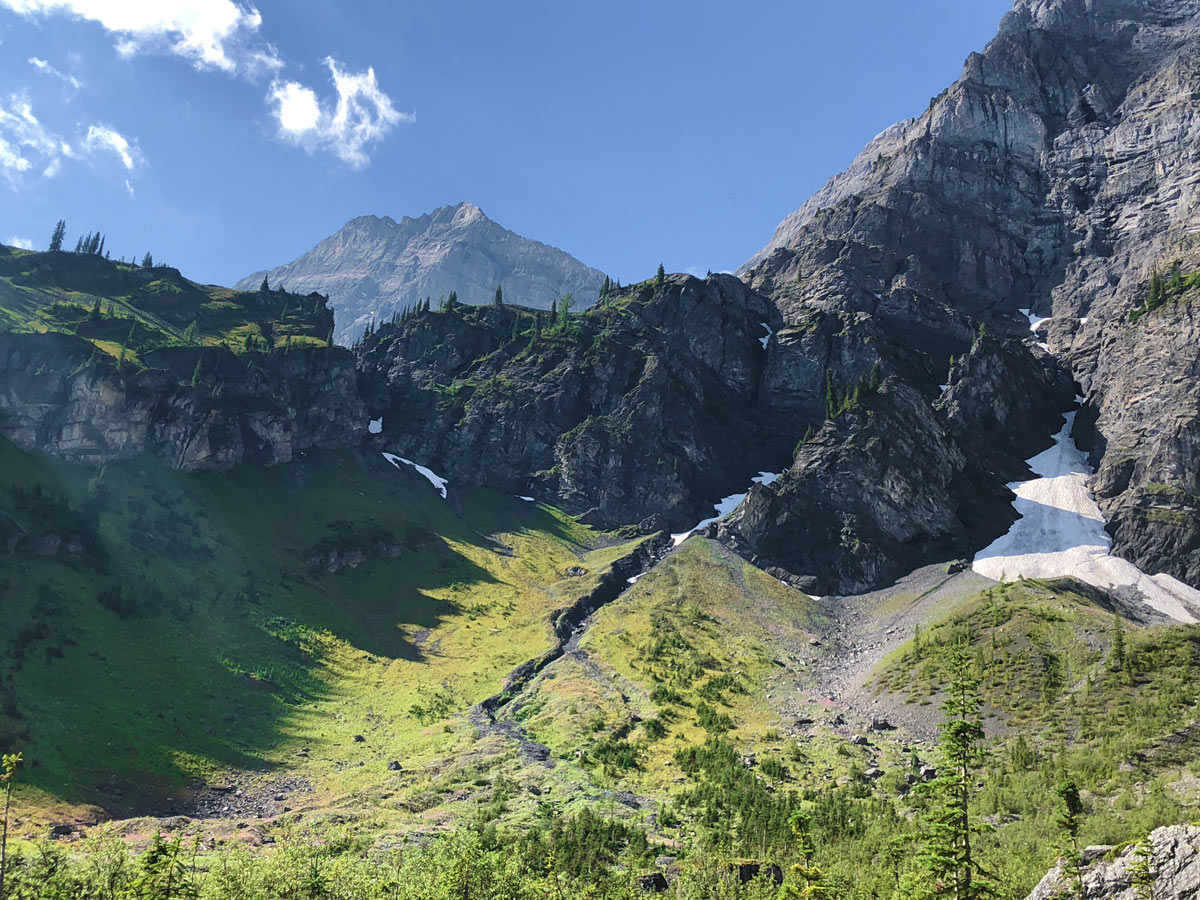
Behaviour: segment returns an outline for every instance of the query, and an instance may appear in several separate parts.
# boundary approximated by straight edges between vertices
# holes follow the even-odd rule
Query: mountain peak
[[[463,303],[474,304],[491,303],[497,285],[503,286],[506,299],[515,304],[544,309],[565,292],[572,292],[582,307],[596,302],[603,275],[563,251],[513,233],[488,218],[478,205],[466,201],[441,207],[417,217],[390,218],[371,215],[352,218],[341,229],[292,262],[247,276],[237,284],[256,289],[265,275],[272,285],[282,282],[290,289],[329,295],[336,318],[336,340],[349,344],[373,321],[381,321],[427,297],[436,300],[454,291]]]

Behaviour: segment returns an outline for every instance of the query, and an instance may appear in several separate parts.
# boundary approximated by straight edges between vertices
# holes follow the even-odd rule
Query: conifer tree
[[[149,251],[147,251],[144,256],[141,262],[141,268],[152,268],[154,265],[153,257]]]
[[[22,756],[19,752],[15,754],[4,754],[0,763],[3,771],[0,775],[0,780],[5,786],[5,806],[2,827],[0,831],[0,900],[3,900],[5,893],[5,878],[7,859],[7,837],[12,794],[16,772],[22,761]]]
[[[1059,786],[1058,795],[1063,803],[1063,811],[1058,823],[1065,833],[1070,843],[1070,852],[1065,871],[1074,877],[1077,883],[1078,895],[1082,898],[1084,894],[1084,887],[1082,878],[1081,859],[1078,843],[1079,832],[1083,814],[1083,806],[1078,787],[1073,781],[1069,780]]]
[[[65,219],[60,219],[55,225],[49,245],[49,252],[56,252],[61,251],[64,238],[65,240],[66,224]]]
[[[575,304],[574,296],[572,292],[566,292],[560,299],[558,305],[558,310],[560,319],[560,323],[564,328],[568,323],[569,316]]]
[[[503,294],[501,285],[497,285],[493,299],[493,305],[498,307],[503,305]]]
[[[1123,624],[1119,614],[1113,613],[1113,628],[1111,650],[1108,664],[1110,671],[1116,672],[1124,669],[1126,660],[1126,648]]]
[[[658,267],[655,279],[655,288],[662,288],[665,282],[665,270],[664,266],[661,262]]]
[[[970,801],[975,790],[976,774],[983,761],[983,748],[982,699],[979,679],[972,670],[972,662],[965,643],[956,643],[948,649],[949,685],[941,708],[945,718],[940,728],[939,749],[942,758],[938,776],[930,783],[931,805],[918,857],[927,872],[929,888],[935,891],[939,884],[946,888],[943,892],[959,900],[972,900],[987,894],[987,885],[981,878],[972,848],[972,836],[977,829],[971,822]]]
[[[270,290],[268,276],[264,275],[264,277],[260,286],[259,291],[262,293],[268,293]]]

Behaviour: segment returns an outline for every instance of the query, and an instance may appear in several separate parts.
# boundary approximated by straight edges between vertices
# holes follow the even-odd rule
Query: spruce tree
[[[61,251],[66,229],[66,223],[64,219],[60,219],[55,225],[49,245],[49,252],[55,252]]]
[[[975,791],[976,774],[984,759],[983,743],[982,702],[979,678],[974,674],[966,643],[956,643],[948,649],[949,683],[941,709],[946,717],[940,727],[939,748],[941,759],[938,776],[930,783],[931,803],[918,855],[928,877],[924,881],[930,893],[915,896],[935,896],[942,892],[959,900],[972,900],[987,894],[987,885],[979,876],[979,869],[972,850],[972,835],[977,830],[970,818],[970,802]]]
[[[264,277],[260,286],[259,291],[262,293],[268,293],[270,290],[268,276],[264,275]]]
[[[501,285],[497,285],[493,299],[493,305],[499,307],[503,305],[503,294]]]
[[[665,282],[665,270],[664,266],[661,262],[658,267],[655,279],[655,288],[662,288]]]
[[[144,256],[141,262],[141,268],[152,268],[154,265],[153,257],[149,251],[147,251]]]
[[[567,292],[560,298],[558,306],[561,326],[566,327],[568,323],[569,316],[575,304],[574,296],[572,292]]]
[[[1070,853],[1064,871],[1074,876],[1080,898],[1084,897],[1084,889],[1078,839],[1083,813],[1083,806],[1078,787],[1073,781],[1069,780],[1059,786],[1058,795],[1063,804],[1063,811],[1058,823],[1068,838],[1070,846]]]
[[[1126,649],[1123,623],[1119,614],[1113,613],[1113,628],[1111,650],[1108,664],[1110,671],[1116,672],[1124,669],[1126,660]]]

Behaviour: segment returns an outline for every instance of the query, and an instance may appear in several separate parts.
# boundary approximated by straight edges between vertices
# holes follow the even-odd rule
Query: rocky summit
[[[463,304],[490,304],[498,285],[516,302],[544,309],[565,293],[572,293],[581,308],[595,302],[605,276],[561,250],[516,234],[488,218],[476,205],[461,202],[415,218],[358,217],[293,261],[269,270],[256,272],[237,283],[249,290],[258,288],[264,277],[293,291],[322,293],[330,298],[337,322],[336,341],[347,346],[373,321],[383,321],[420,300],[446,298],[453,290]]]

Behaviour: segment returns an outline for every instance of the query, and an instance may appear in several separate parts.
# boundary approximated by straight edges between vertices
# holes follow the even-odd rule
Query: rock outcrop
[[[265,275],[272,285],[283,284],[291,291],[316,291],[329,296],[336,316],[338,342],[348,346],[373,320],[382,321],[422,299],[448,296],[453,290],[463,304],[489,304],[499,284],[510,302],[546,310],[562,294],[573,292],[580,309],[595,302],[605,275],[559,249],[519,236],[489,219],[472,203],[443,207],[417,218],[404,217],[398,222],[388,217],[365,216],[351,220],[341,230],[289,264],[249,275],[238,284],[256,290]]]
[[[1083,851],[1082,879],[1083,893],[1079,894],[1079,879],[1061,862],[1044,878],[1029,896],[1028,900],[1051,900],[1062,897],[1081,897],[1085,900],[1137,900],[1151,897],[1155,900],[1194,900],[1200,896],[1200,828],[1193,826],[1171,826],[1157,829],[1144,840],[1121,848],[1091,847]]]
[[[762,340],[780,321],[772,304],[731,276],[716,275],[704,280],[674,275],[660,287],[649,282],[560,326],[538,311],[509,307],[465,307],[417,315],[368,337],[358,354],[363,390],[371,416],[384,418],[377,446],[423,463],[456,482],[481,483],[547,500],[599,524],[618,527],[658,514],[676,531],[712,515],[712,505],[736,485],[747,485],[754,473],[786,460],[803,422],[772,420],[757,399],[767,356]]]
[[[356,396],[353,355],[341,348],[301,347],[285,351],[236,355],[224,348],[164,348],[143,355],[144,368],[124,367],[83,339],[61,334],[0,334],[0,433],[21,447],[95,465],[149,451],[180,470],[224,469],[240,463],[283,463],[310,448],[346,445],[367,430],[362,405]]]
[[[774,298],[784,315],[783,342],[791,332],[819,333],[836,316],[841,348],[890,339],[913,385],[935,378],[939,351],[943,361],[966,329],[985,323],[991,334],[1016,337],[1028,333],[1024,309],[1046,318],[1036,337],[1065,359],[1087,398],[1076,435],[1098,468],[1096,489],[1118,552],[1146,568],[1200,584],[1200,382],[1195,378],[1200,349],[1189,292],[1132,323],[1129,312],[1145,304],[1152,270],[1168,273],[1178,259],[1184,275],[1200,267],[1200,178],[1200,122],[1195,84],[1200,80],[1200,0],[1019,0],[989,47],[968,57],[962,76],[920,116],[884,131],[841,173],[781,224],[771,242],[740,271],[754,288]],[[811,401],[813,377],[800,360],[814,358],[807,339],[775,390]]]
[[[1050,358],[1032,359],[1025,348],[984,338],[953,367],[948,385],[935,402],[898,376],[885,381],[875,393],[869,383],[858,399],[798,448],[792,467],[771,485],[754,484],[745,502],[717,528],[718,536],[765,568],[792,573],[809,593],[857,593],[887,583],[931,561],[966,556],[1004,532],[1015,517],[1006,483],[1026,469],[1021,460],[1046,445],[1050,426],[1059,427],[1071,397],[1071,382]]]

